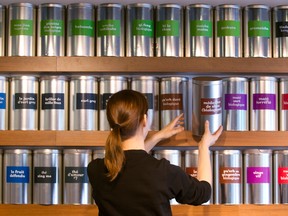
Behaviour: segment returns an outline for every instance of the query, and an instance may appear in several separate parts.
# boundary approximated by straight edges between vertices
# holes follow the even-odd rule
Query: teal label
[[[95,36],[95,22],[91,20],[73,20],[71,21],[70,22],[70,26],[71,26],[69,34],[71,36],[75,36],[80,35],[84,36],[93,37]]]
[[[64,24],[63,20],[42,20],[41,23],[41,36],[47,36],[51,35],[56,36],[64,36]]]
[[[152,20],[134,20],[132,26],[132,32],[133,36],[142,36],[153,37],[154,33],[153,22]]]
[[[248,37],[270,37],[271,33],[270,21],[249,21],[248,24]]]
[[[18,36],[22,35],[29,36],[33,36],[33,20],[11,20],[10,23],[11,28],[10,31],[10,36]]]
[[[212,22],[208,20],[194,20],[190,22],[190,36],[199,36],[212,37],[213,33],[212,28]]]
[[[102,20],[98,21],[97,35],[98,37],[105,36],[120,36],[121,29],[120,20]]]
[[[218,21],[217,24],[217,37],[232,36],[236,37],[240,37],[240,21],[222,20],[224,21]]]
[[[157,37],[168,36],[179,36],[180,34],[179,29],[179,25],[180,27],[179,21],[175,20],[166,20],[162,21],[158,21],[157,24]]]

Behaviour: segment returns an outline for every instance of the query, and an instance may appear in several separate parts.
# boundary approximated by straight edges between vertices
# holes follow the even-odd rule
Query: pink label
[[[279,167],[278,170],[278,183],[281,184],[288,184],[288,167]]]
[[[282,94],[282,110],[288,110],[288,94]]]
[[[225,94],[225,110],[247,110],[247,95],[245,94]]]
[[[247,167],[247,183],[251,184],[264,183],[270,183],[270,167]]]
[[[253,94],[253,110],[276,110],[276,95],[274,94]]]

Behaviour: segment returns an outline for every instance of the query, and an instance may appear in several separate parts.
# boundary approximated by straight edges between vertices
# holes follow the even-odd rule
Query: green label
[[[230,36],[240,37],[240,21],[237,21],[226,20],[222,21],[218,21],[217,24],[217,37]]]
[[[46,36],[50,35],[59,36],[64,36],[64,25],[63,20],[42,20],[41,23],[41,36]]]
[[[270,37],[271,33],[270,22],[268,21],[249,21],[248,24],[248,37],[258,37],[256,36],[263,37]]]
[[[105,36],[120,36],[120,28],[121,30],[120,20],[101,20],[99,21],[98,22],[97,35],[98,37]]]
[[[33,20],[11,20],[10,22],[11,28],[10,35],[13,36],[25,35],[28,36],[33,36]]]
[[[153,21],[151,20],[134,20],[132,26],[132,32],[133,36],[142,36],[153,37],[154,31],[153,25]]]
[[[158,21],[157,24],[157,37],[166,36],[179,36],[179,21],[175,20],[166,20],[162,21]]]
[[[194,20],[190,22],[190,36],[201,36],[212,37],[213,32],[212,29],[212,22],[208,20]]]
[[[79,35],[93,37],[95,36],[95,22],[91,20],[71,20],[70,24],[71,28],[69,34],[70,36],[74,36]]]

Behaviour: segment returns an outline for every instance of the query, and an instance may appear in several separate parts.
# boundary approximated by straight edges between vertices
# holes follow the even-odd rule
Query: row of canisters
[[[105,154],[104,149],[65,149],[61,150],[57,149],[5,149],[0,151],[0,168],[3,169],[0,173],[0,182],[3,187],[0,187],[0,203],[9,204],[92,204],[91,188],[88,180],[87,171],[87,165],[92,159],[103,158]],[[243,204],[288,204],[288,150],[280,150],[274,151],[266,149],[249,149],[247,150],[216,150],[211,152],[211,161],[213,169],[213,186],[211,200],[204,204]],[[158,159],[165,158],[172,164],[182,167],[187,173],[194,177],[197,177],[198,158],[198,150],[188,150],[184,151],[176,150],[161,150],[159,149],[152,152],[154,157]],[[171,200],[171,204],[177,204],[176,200]]]
[[[227,4],[215,6],[204,4],[193,4],[185,6],[177,4],[163,4],[155,5],[140,3],[126,5],[107,3],[96,5],[88,3],[75,3],[67,5],[52,3],[36,5],[28,3],[12,3],[7,6],[0,6],[0,17],[1,27],[0,55],[16,56],[128,56],[162,57],[162,56],[185,57],[288,57],[288,50],[287,46],[288,38],[287,28],[288,18],[288,6],[276,6],[272,8],[266,5],[255,4],[248,5],[243,8],[238,5]]]
[[[44,76],[38,77],[30,75],[24,76],[15,75],[11,77],[0,76],[0,130],[110,130],[106,115],[106,105],[111,95],[121,90],[130,89],[141,92],[146,96],[148,103],[148,122],[151,130],[159,130],[168,124],[177,116],[184,112],[184,126],[186,130],[192,130],[194,135],[203,135],[205,120],[210,120],[210,129],[213,133],[222,124],[227,131],[288,131],[288,77],[279,78],[267,76],[259,76],[250,78],[242,77],[186,77],[178,76],[166,77],[144,76],[127,77],[123,76],[97,77],[89,75],[57,76]]]

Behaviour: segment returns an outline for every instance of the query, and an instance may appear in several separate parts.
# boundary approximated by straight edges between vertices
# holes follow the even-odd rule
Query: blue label
[[[42,94],[42,109],[45,110],[59,109],[62,110],[64,109],[64,100],[65,96],[64,93],[44,93],[46,94]]]
[[[97,94],[89,93],[77,93],[76,96],[76,109],[83,109],[98,110],[98,103]]]
[[[4,93],[0,93],[0,109],[6,109],[6,94]]]
[[[6,169],[7,176],[6,177],[6,182],[9,183],[29,183],[29,180],[30,168],[26,166],[7,166]]]
[[[28,109],[37,110],[37,94],[33,93],[15,93],[14,97],[15,101],[15,109]]]

